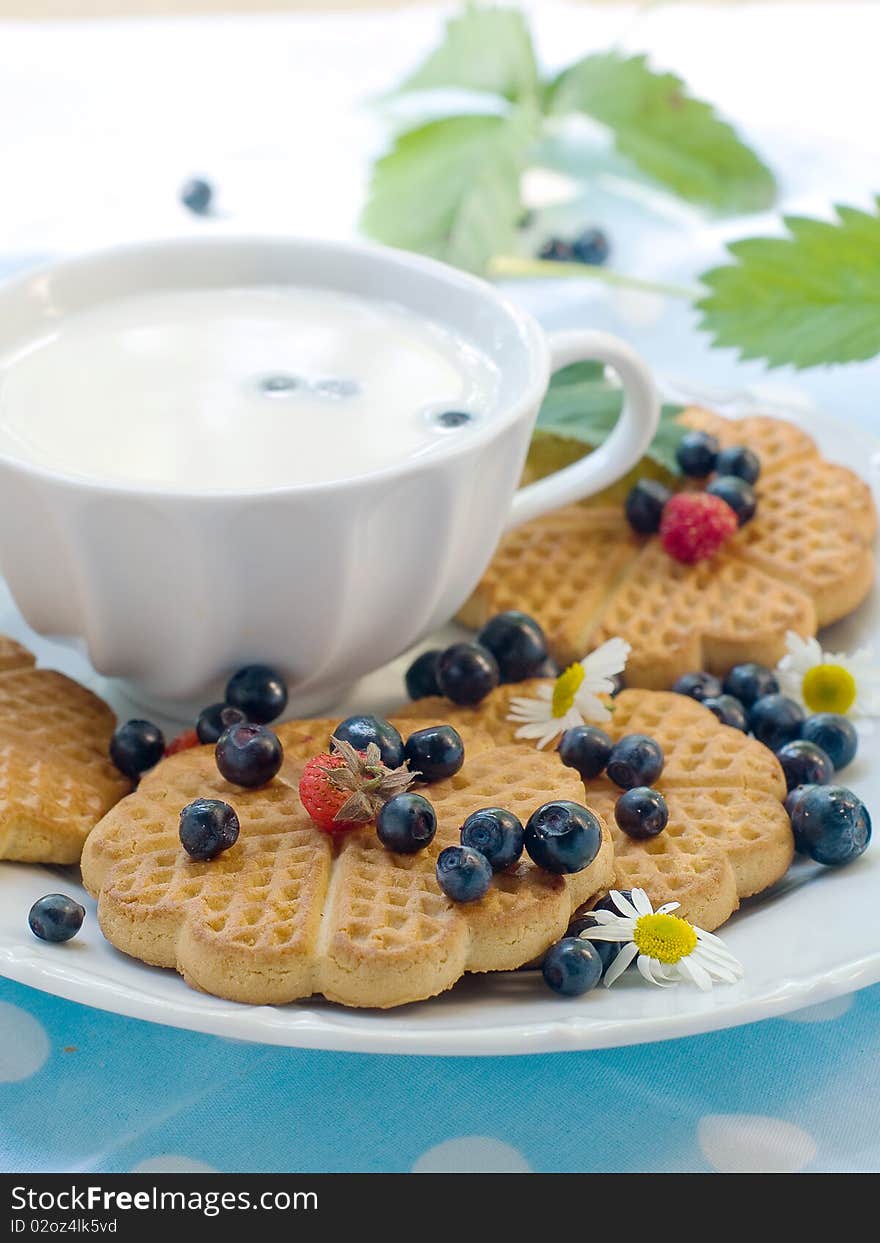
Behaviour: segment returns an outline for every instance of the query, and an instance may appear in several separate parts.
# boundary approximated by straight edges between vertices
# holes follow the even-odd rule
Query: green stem
[[[552,278],[596,280],[610,285],[694,301],[702,295],[699,289],[646,280],[634,277],[603,267],[592,265],[523,258],[511,255],[498,255],[489,260],[488,272],[489,278],[508,279],[525,279]]]

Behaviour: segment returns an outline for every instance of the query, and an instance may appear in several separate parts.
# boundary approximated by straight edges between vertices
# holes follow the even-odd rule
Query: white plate
[[[234,1005],[190,990],[173,972],[146,967],[114,951],[99,935],[92,901],[82,892],[77,871],[0,863],[0,973],[17,981],[84,1004],[154,1022],[268,1044],[381,1053],[498,1055],[616,1046],[694,1034],[778,1015],[880,981],[880,849],[876,844],[855,865],[836,872],[799,861],[777,889],[749,903],[725,926],[724,937],[746,967],[745,981],[736,986],[720,986],[707,996],[688,986],[665,990],[648,987],[635,975],[578,1000],[561,1000],[549,993],[534,972],[467,978],[441,998],[382,1013],[348,1010],[316,1000],[277,1008]],[[89,913],[81,935],[64,947],[37,942],[27,930],[26,913],[36,897],[60,888],[83,901]],[[826,455],[868,475],[880,495],[880,441],[856,428],[809,415],[798,420],[816,435]],[[0,632],[20,637],[37,651],[42,663],[51,663],[100,690],[122,715],[131,711],[115,689],[98,678],[81,655],[28,633],[7,595],[0,598]],[[842,779],[880,814],[879,734],[863,739],[860,755]],[[846,651],[880,636],[880,605],[876,588],[869,602],[827,636],[832,647]],[[404,658],[362,683],[352,706],[385,711],[400,699]]]

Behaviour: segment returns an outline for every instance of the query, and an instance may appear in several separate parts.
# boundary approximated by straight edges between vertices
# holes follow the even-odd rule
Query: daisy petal
[[[639,915],[649,915],[654,913],[652,905],[645,891],[641,889],[635,889],[631,891],[632,893],[632,901]]]
[[[621,949],[614,960],[606,970],[604,977],[604,983],[606,987],[610,987],[624,972],[638,954],[638,947],[631,942]]]

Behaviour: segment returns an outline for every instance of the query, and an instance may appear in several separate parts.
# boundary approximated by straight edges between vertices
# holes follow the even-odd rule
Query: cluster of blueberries
[[[436,872],[439,888],[452,900],[463,903],[479,900],[487,893],[493,875],[517,863],[524,849],[541,868],[559,874],[581,871],[594,860],[601,844],[601,830],[597,818],[583,806],[560,799],[543,805],[534,812],[524,827],[516,815],[501,807],[482,808],[467,817],[460,830],[461,845],[446,847],[437,857]],[[392,723],[374,716],[348,717],[332,735],[348,742],[361,752],[373,741],[379,748],[382,763],[391,770],[405,764],[427,784],[455,775],[464,763],[464,747],[459,733],[449,724],[433,725],[412,733],[405,742]],[[413,854],[426,848],[434,839],[437,827],[436,812],[428,799],[415,791],[406,791],[390,798],[380,809],[375,821],[378,838],[387,849],[400,854]]]
[[[219,771],[232,784],[250,788],[264,784],[277,774],[283,760],[283,750],[277,735],[265,726],[284,711],[288,697],[287,685],[277,672],[265,665],[250,665],[236,672],[227,683],[224,702],[208,706],[200,713],[195,729],[198,742],[214,745]],[[197,799],[181,812],[179,839],[193,860],[209,860],[233,845],[239,836],[240,824],[233,808],[221,800]],[[154,723],[144,720],[130,720],[117,729],[110,742],[110,758],[121,772],[135,781],[158,763],[167,750],[163,733]],[[54,942],[68,941],[80,930],[86,913],[82,906],[66,895],[52,893],[36,901],[29,914],[29,927],[39,939]]]
[[[600,266],[607,262],[610,252],[610,244],[606,233],[598,227],[589,227],[570,240],[555,236],[550,237],[543,243],[538,252],[538,258],[545,261],[580,263],[593,266]]]
[[[501,683],[514,683],[541,676],[557,676],[558,669],[549,657],[546,639],[540,624],[524,613],[512,610],[495,615],[478,632],[474,641],[457,643],[444,650],[433,649],[420,654],[406,671],[405,680],[408,695],[413,699],[440,695],[461,706],[475,706]]]
[[[658,779],[664,766],[664,753],[654,738],[640,734],[625,735],[615,744],[601,728],[585,725],[571,728],[562,735],[558,745],[558,752],[563,764],[576,770],[585,782],[605,773],[624,792],[615,804],[615,817],[618,825],[631,839],[644,840],[657,836],[668,824],[668,809],[663,794],[652,788],[652,783]]]
[[[703,431],[690,431],[681,439],[676,451],[676,462],[682,474],[690,478],[703,479],[712,476],[704,491],[721,499],[734,511],[740,528],[752,519],[757,511],[757,499],[754,487],[762,468],[758,456],[746,446],[732,446],[722,449],[716,437]],[[654,534],[660,529],[664,507],[674,494],[658,480],[641,479],[630,490],[625,503],[625,512],[630,525],[638,534]]]
[[[835,773],[850,764],[857,753],[858,735],[852,723],[842,715],[826,712],[807,715],[798,703],[780,693],[774,671],[754,662],[734,666],[723,681],[706,672],[687,673],[678,679],[672,689],[702,702],[722,723],[751,734],[776,754],[785,775],[788,793],[785,805],[791,821],[797,850],[824,865],[840,866],[856,858],[866,850],[871,834],[871,819],[863,803],[847,788],[830,784]]]

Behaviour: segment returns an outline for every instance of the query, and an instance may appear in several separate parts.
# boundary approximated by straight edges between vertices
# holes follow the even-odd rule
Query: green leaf
[[[435,121],[399,136],[390,152],[374,165],[369,198],[361,222],[365,232],[379,241],[430,255],[468,270],[482,273],[491,256],[512,246],[521,212],[520,179],[527,153],[537,130],[537,116],[532,108],[516,108],[507,116],[473,115],[457,116]]]
[[[772,174],[755,153],[741,141],[732,127],[720,119],[709,104],[687,95],[683,81],[673,74],[652,71],[643,55],[627,58],[613,52],[588,56],[563,72],[551,88],[548,103],[553,114],[584,112],[612,130],[618,150],[645,172],[686,199],[722,210],[751,211],[768,207],[774,201],[776,187]]]
[[[515,9],[495,7],[478,7],[469,4],[462,14],[448,21],[443,42],[399,88],[400,93],[453,87],[498,95],[514,101],[536,97],[538,90],[538,75],[532,40],[523,15]]]
[[[536,422],[535,432],[578,441],[592,448],[598,447],[613,430],[623,406],[623,393],[620,386],[608,380],[604,367],[599,362],[584,362],[574,364],[554,374]],[[656,435],[646,455],[672,473],[678,473],[675,451],[687,429],[676,422],[676,417],[683,409],[681,405],[664,404],[661,409],[661,418]]]
[[[710,270],[700,279],[710,292],[696,304],[702,313],[701,327],[712,333],[717,346],[737,347],[743,358],[763,358],[772,366],[791,365],[798,368],[866,360],[880,353],[880,215],[838,205],[836,220],[829,222],[803,217],[784,217],[788,237],[746,239],[727,247],[736,262]]]

